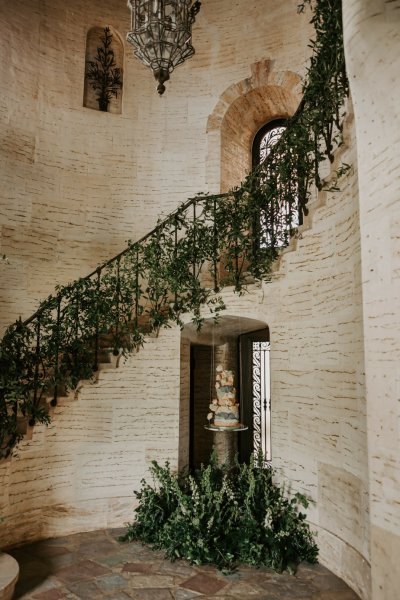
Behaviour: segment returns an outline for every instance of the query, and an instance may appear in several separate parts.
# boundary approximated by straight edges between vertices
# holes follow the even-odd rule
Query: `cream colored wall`
[[[118,368],[102,368],[97,384],[85,382],[77,398],[60,398],[58,405],[52,412],[53,422],[48,428],[40,426],[33,428],[31,440],[25,439],[19,446],[15,457],[0,462],[0,548],[37,539],[70,533],[123,525],[133,518],[133,509],[137,502],[132,491],[139,489],[142,477],[149,477],[148,465],[156,458],[162,465],[168,458],[175,469],[178,464],[179,427],[179,382],[180,366],[179,351],[180,339],[179,330],[165,330],[158,339],[150,338],[143,349]]]
[[[21,315],[28,318],[40,300],[53,291],[56,284],[70,281],[89,272],[99,263],[124,248],[128,239],[136,239],[154,226],[159,215],[170,212],[181,202],[201,191],[215,191],[215,182],[210,180],[206,170],[207,138],[206,133],[207,119],[222,92],[233,83],[250,75],[250,64],[266,58],[274,60],[277,68],[303,72],[307,47],[307,18],[296,14],[297,0],[273,1],[243,0],[233,3],[229,0],[209,0],[203,4],[194,26],[195,57],[174,72],[163,97],[158,96],[151,72],[132,56],[131,48],[125,44],[124,84],[122,114],[103,113],[83,107],[85,49],[87,32],[91,27],[109,25],[124,39],[130,25],[130,14],[125,2],[100,0],[96,2],[50,0],[26,2],[1,0],[0,71],[2,90],[0,105],[1,164],[0,177],[0,252],[9,255],[10,266],[1,265],[0,327],[4,327]]]
[[[399,316],[400,280],[400,160],[400,113],[399,109],[400,81],[400,3],[380,0],[345,0],[344,5],[344,20],[345,46],[356,121],[358,160],[360,172],[360,210],[365,358],[367,402],[371,529],[371,568],[373,600],[392,600],[399,597],[400,573],[398,558],[400,551],[400,400],[400,320]]]
[[[122,115],[106,114],[82,108],[85,38],[88,27],[107,23],[123,34],[130,22],[125,4],[47,1],[3,3],[0,74],[5,84],[0,116],[2,165],[1,174],[2,252],[8,253],[11,265],[1,266],[4,297],[1,306],[3,324],[34,309],[37,300],[51,292],[55,284],[81,275],[153,225],[160,211],[169,212],[181,201],[201,190],[218,191],[221,183],[220,148],[217,131],[206,132],[207,121],[225,92],[251,75],[250,66],[270,57],[275,73],[303,73],[309,33],[305,17],[296,15],[296,1],[274,2],[211,0],[203,4],[195,26],[196,56],[173,74],[163,98],[157,96],[151,74],[126,52]],[[304,232],[296,250],[285,255],[274,281],[240,298],[226,291],[229,312],[266,322],[270,326],[272,347],[273,459],[280,475],[314,499],[309,518],[318,530],[322,561],[344,578],[368,600],[369,553],[368,480],[359,229],[357,175],[350,176],[343,193],[330,196],[315,214],[312,229]],[[132,517],[133,494],[151,459],[169,457],[173,466],[187,459],[185,417],[187,385],[180,377],[180,331],[175,329],[164,332],[117,370],[102,372],[99,385],[85,384],[76,403],[66,399],[55,409],[54,422],[47,430],[36,428],[32,440],[23,441],[17,457],[0,464],[1,546],[37,538],[124,523]],[[378,524],[378,486],[376,482],[374,512]],[[356,166],[356,155],[350,152],[345,159]],[[182,353],[188,358],[188,343],[182,343]]]
[[[289,482],[293,491],[305,492],[313,501],[308,513],[313,529],[317,529],[322,562],[346,580],[365,600],[369,599],[369,537],[366,409],[365,405],[357,183],[356,171],[343,181],[341,194],[328,194],[319,208],[310,210],[311,229],[305,228],[296,248],[284,254],[271,282],[251,287],[248,294],[239,297],[229,290],[223,291],[228,314],[267,323],[271,331],[272,423],[273,463],[281,479]],[[183,465],[187,457],[188,393],[187,378],[179,378],[181,347],[183,371],[188,376],[189,346],[177,329],[162,331],[159,338],[151,338],[144,348],[116,370],[101,371],[99,384],[84,384],[77,401],[62,400],[48,429],[34,430],[32,441],[23,441],[18,456],[0,465],[1,513],[5,518],[0,528],[0,546],[41,537],[122,524],[132,518],[134,502],[133,491],[147,472],[149,460],[168,458],[173,466]],[[342,158],[356,166],[355,151],[349,151]]]
[[[266,317],[270,328],[272,353],[273,461],[284,479],[291,481],[296,488],[312,496],[316,503],[309,511],[309,518],[318,531],[321,562],[342,577],[366,600],[370,597],[368,477],[362,305],[360,245],[357,176],[354,131],[348,140],[350,148],[340,159],[353,165],[353,173],[340,183],[341,193],[319,194],[325,202],[312,218],[312,227],[297,243],[297,250],[284,255],[279,273],[286,273],[281,280],[265,286],[265,302],[273,319]]]
[[[85,2],[37,1],[30,2],[2,0],[1,4],[0,73],[2,84],[0,115],[1,148],[0,197],[1,252],[9,257],[10,265],[2,269],[2,290],[0,308],[0,322],[4,326],[20,315],[27,317],[40,300],[49,294],[57,283],[71,281],[117,251],[131,234],[135,220],[130,208],[132,191],[135,187],[135,157],[128,148],[132,134],[131,119],[126,115],[107,114],[83,108],[84,65],[87,29],[108,24],[120,31],[127,27],[127,16],[123,4],[115,3],[115,8],[102,0],[94,6]],[[124,101],[129,102],[131,91],[126,89]]]

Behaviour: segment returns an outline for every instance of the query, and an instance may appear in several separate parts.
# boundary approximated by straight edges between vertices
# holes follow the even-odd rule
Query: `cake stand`
[[[233,467],[236,453],[237,453],[237,435],[225,435],[228,433],[235,433],[247,430],[249,428],[245,425],[240,423],[236,426],[232,427],[227,427],[212,425],[205,425],[204,428],[209,431],[212,431],[214,435],[214,448],[216,452],[218,464],[225,464],[229,467]]]

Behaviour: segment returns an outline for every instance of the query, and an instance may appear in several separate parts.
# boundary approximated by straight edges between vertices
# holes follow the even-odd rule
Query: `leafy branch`
[[[273,470],[263,468],[262,455],[256,457],[252,456],[249,465],[236,463],[233,469],[225,465],[219,466],[213,453],[208,464],[193,474],[178,476],[171,470],[168,463],[163,467],[153,460],[150,470],[155,485],[151,485],[142,480],[141,490],[135,493],[140,505],[135,510],[135,521],[128,526],[126,534],[120,538],[121,542],[137,540],[164,551],[167,558],[173,561],[180,557],[194,564],[214,564],[224,571],[232,571],[238,563],[270,567],[279,572],[286,570],[294,572],[301,561],[316,562],[318,551],[302,510],[308,506],[308,500],[301,494],[289,496],[284,488],[273,482]]]

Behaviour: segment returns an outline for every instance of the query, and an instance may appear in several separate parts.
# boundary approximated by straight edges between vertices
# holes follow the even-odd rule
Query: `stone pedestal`
[[[217,460],[219,465],[226,464],[230,467],[233,466],[235,454],[237,453],[238,449],[237,433],[234,431],[213,431],[213,445],[217,456]]]
[[[248,427],[242,424],[238,424],[238,426],[230,428],[219,427],[212,425],[205,425],[205,429],[213,433],[213,445],[217,458],[218,465],[226,464],[230,467],[234,466],[234,459],[238,449],[238,441],[237,436],[238,432],[244,431],[248,429]]]
[[[11,600],[13,595],[15,586],[18,579],[19,573],[19,566],[17,562],[14,558],[9,555],[4,553],[0,553],[0,600]]]

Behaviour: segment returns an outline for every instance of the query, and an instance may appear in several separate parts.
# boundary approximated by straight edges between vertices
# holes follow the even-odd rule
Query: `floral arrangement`
[[[249,464],[240,464],[236,461],[233,468],[218,464],[213,452],[209,464],[192,474],[179,476],[171,470],[168,463],[163,467],[153,461],[150,469],[153,479],[153,486],[142,479],[141,491],[134,492],[139,501],[134,522],[128,525],[127,532],[119,541],[140,541],[156,549],[164,549],[167,559],[183,558],[195,564],[213,564],[225,571],[232,571],[239,562],[255,566],[266,566],[280,572],[286,570],[293,573],[300,561],[317,562],[318,551],[304,513],[300,508],[309,506],[306,497],[298,493],[290,495],[286,489],[273,481],[274,473],[272,469],[263,467],[262,453],[256,458],[252,456]]]

